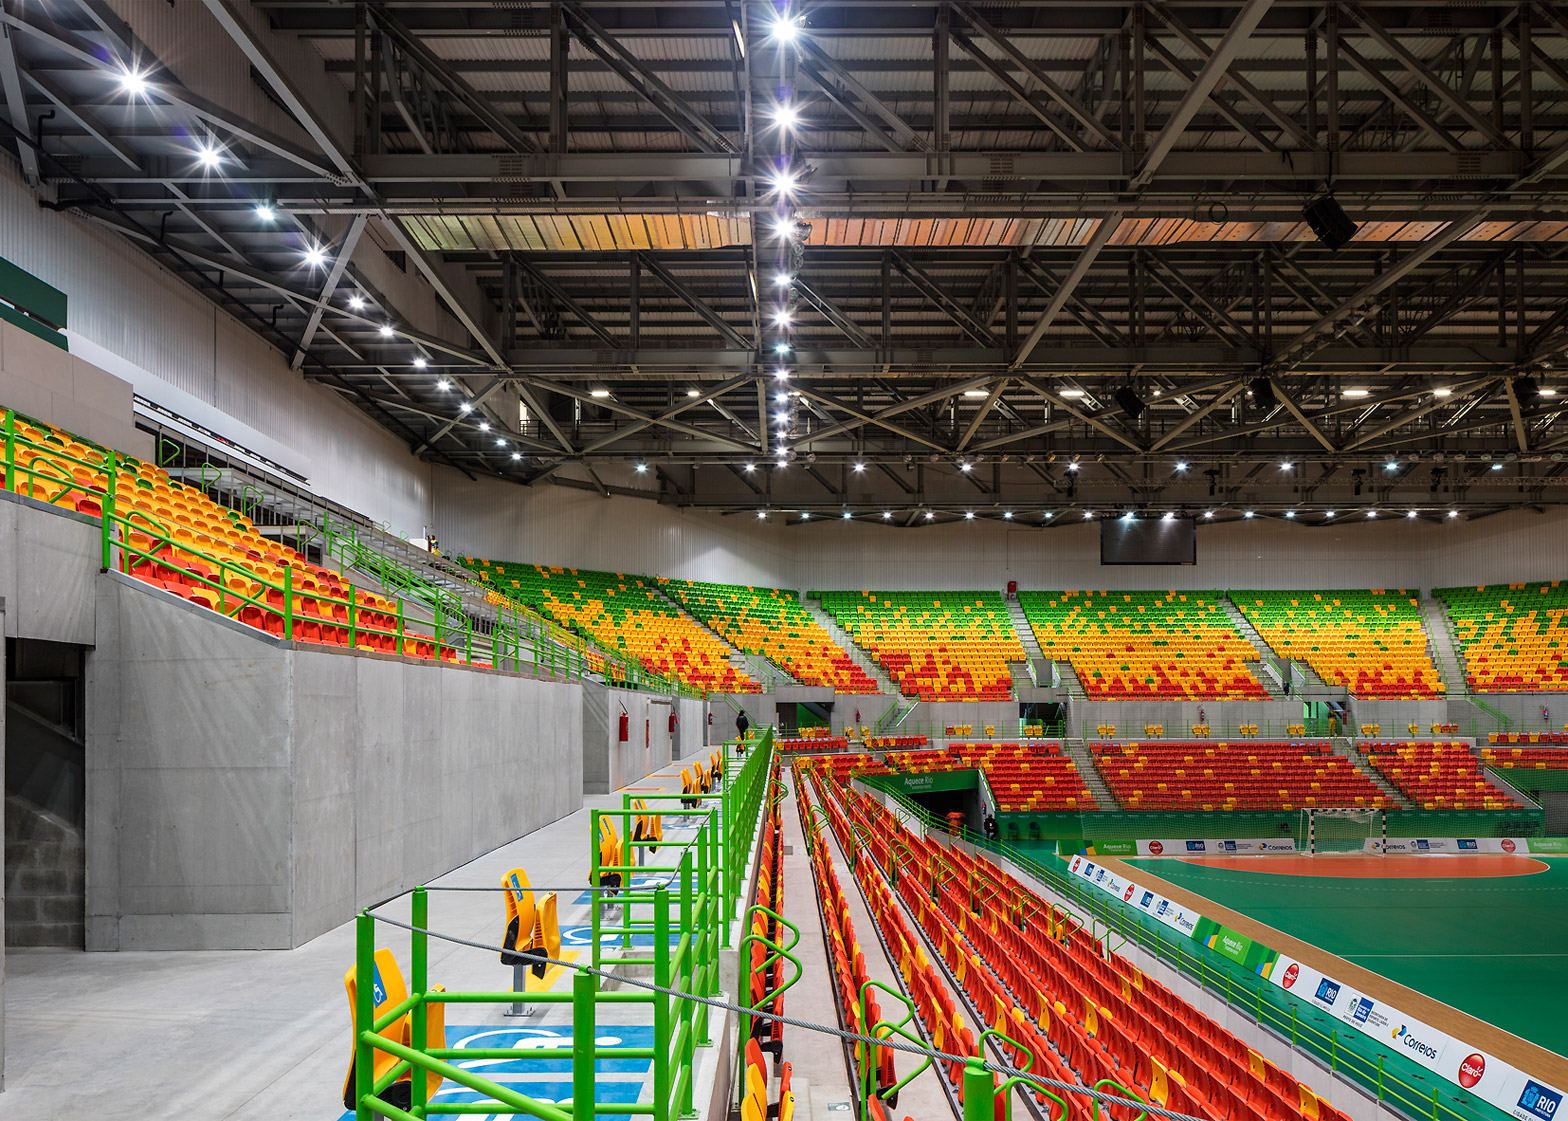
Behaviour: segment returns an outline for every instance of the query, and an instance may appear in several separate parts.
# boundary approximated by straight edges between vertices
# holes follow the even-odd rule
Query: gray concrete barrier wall
[[[97,646],[88,659],[87,836],[87,945],[89,949],[283,948],[298,945],[350,918],[360,907],[405,890],[564,815],[581,805],[582,691],[578,685],[362,653],[337,652],[283,643],[112,573],[98,578]]]

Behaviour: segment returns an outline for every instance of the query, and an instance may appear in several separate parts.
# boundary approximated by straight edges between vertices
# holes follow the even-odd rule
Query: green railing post
[[[596,809],[591,811],[590,824],[590,868],[589,883],[591,892],[590,921],[592,940],[591,964],[596,968],[600,968],[602,963],[602,944],[600,938],[604,894],[598,891],[601,882],[600,869],[600,848],[601,824],[600,819],[602,811]]]
[[[366,1098],[373,1092],[374,1074],[374,1048],[364,1038],[365,1033],[372,1029],[374,1017],[374,919],[367,913],[362,912],[356,919],[356,977],[355,1022],[357,1033],[355,1044],[355,1085],[356,1121],[373,1121],[374,1115],[366,1104]]]
[[[655,1057],[653,1100],[654,1121],[671,1121],[672,1106],[671,1037],[670,1011],[672,998],[661,992],[653,994]],[[669,894],[667,884],[662,882],[655,888],[653,914],[654,964],[654,983],[661,988],[669,988],[670,978],[669,915]]]
[[[357,598],[357,590],[353,584],[349,584],[347,598],[349,602],[348,610],[350,637],[350,649],[357,649],[358,630],[357,625],[357,613],[358,609]]]
[[[963,1076],[963,1121],[994,1121],[994,1085],[992,1076],[984,1067],[979,1058],[971,1057],[965,1064]],[[865,1108],[869,1117],[869,1102]]]
[[[400,596],[397,601],[397,652],[401,655],[405,653],[404,644],[404,632],[405,628],[404,599]]]
[[[1380,1102],[1383,1100],[1383,1065],[1384,1059],[1382,1054],[1377,1054],[1376,1059],[1376,1100]]]
[[[464,622],[466,649],[466,660],[467,664],[471,665],[473,660],[473,628],[471,622],[464,616]]]
[[[12,409],[6,411],[5,424],[5,449],[4,486],[7,491],[15,491],[15,435],[16,411]]]
[[[572,1121],[593,1121],[596,1074],[595,1052],[596,1048],[595,1005],[597,989],[597,976],[583,969],[578,969],[573,975],[572,998],[573,1013],[572,1104]]]
[[[112,524],[116,514],[116,507],[118,467],[119,454],[111,449],[108,453],[107,492],[103,507],[102,518],[104,527],[102,569],[107,572],[112,566]]]
[[[413,889],[411,901],[411,924],[419,929],[411,933],[411,994],[420,998],[412,1010],[412,1043],[415,1049],[424,1052],[428,1050],[427,1023],[428,1013],[424,998],[428,990],[428,935],[422,932],[428,929],[428,896],[424,886]],[[412,1072],[412,1088],[411,1107],[416,1117],[423,1117],[423,1109],[428,1103],[428,1083],[423,1071],[416,1067]]]
[[[284,579],[284,640],[293,640],[293,609],[292,566],[285,566],[283,571]]]

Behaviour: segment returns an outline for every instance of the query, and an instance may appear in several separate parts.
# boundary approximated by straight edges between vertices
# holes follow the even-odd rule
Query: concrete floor
[[[355,954],[352,922],[291,951],[87,953],[23,949],[7,953],[7,1090],[0,1098],[0,1116],[45,1119],[105,1116],[127,1121],[176,1117],[204,1121],[335,1121],[342,1115],[341,1088],[349,1057],[348,1007],[342,979]],[[498,887],[503,873],[521,864],[536,887],[557,888],[561,928],[588,924],[588,906],[575,902],[588,879],[589,810],[621,805],[620,794],[585,798],[585,808],[437,879],[432,887]],[[837,1024],[810,864],[793,795],[783,804],[785,914],[801,926],[804,976],[786,997],[786,1014],[826,1025]],[[785,1034],[785,1058],[793,1064],[798,1114],[819,1121],[844,1117],[828,1106],[852,1100],[841,1043],[834,1037],[790,1027]],[[499,892],[430,892],[430,927],[460,937],[495,945],[504,933]],[[432,941],[430,979],[453,990],[506,990],[512,974],[491,952]],[[844,857],[833,841],[831,852],[872,978],[898,985]],[[500,1006],[453,1006],[449,1023],[517,1028],[568,1024],[570,1009],[562,1004],[527,1019],[506,1019]],[[930,1119],[950,1116],[935,1070],[924,1073],[902,1092],[896,1115]],[[626,792],[679,791],[679,763],[625,788]],[[382,925],[377,944],[391,947],[405,969],[410,958],[407,933]],[[640,1008],[601,1009],[604,1024],[648,1022]],[[676,814],[665,816],[666,841],[683,839]],[[383,913],[407,921],[407,897],[385,906]],[[915,1060],[897,1057],[901,1075]]]
[[[354,961],[354,924],[348,923],[290,951],[84,953],[52,950],[8,950],[6,995],[6,1091],[0,1095],[0,1117],[37,1119],[110,1117],[121,1120],[187,1118],[197,1121],[333,1121],[342,1114],[341,1089],[349,1058],[349,1014],[342,976]],[[589,809],[621,806],[621,794],[585,798],[585,808],[434,880],[434,885],[498,887],[505,872],[521,864],[536,886],[569,888],[557,894],[561,927],[588,924],[588,908],[573,902],[588,882]],[[499,892],[431,892],[431,929],[495,945],[505,932]],[[491,953],[432,940],[430,979],[453,990],[507,990],[512,973]],[[478,1005],[452,1009],[449,1022],[516,1027],[569,1022],[568,1005],[523,1020],[503,1018],[501,1006]],[[392,948],[406,970],[410,958],[407,933],[383,925],[377,943]],[[635,783],[634,787],[679,791],[679,763]],[[407,921],[407,898],[388,904],[386,914]],[[666,840],[683,836],[666,816]]]

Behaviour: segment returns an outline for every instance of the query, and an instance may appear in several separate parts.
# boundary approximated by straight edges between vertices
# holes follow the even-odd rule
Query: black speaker
[[[1116,390],[1113,396],[1115,401],[1128,417],[1136,421],[1146,409],[1145,404],[1130,386],[1125,386]]]
[[[1326,195],[1311,201],[1303,208],[1302,215],[1315,236],[1331,250],[1338,250],[1352,239],[1358,228],[1332,196]]]
[[[1513,385],[1514,392],[1521,406],[1532,406],[1538,403],[1540,392],[1537,381],[1533,377],[1525,376],[1514,378]]]
[[[1267,377],[1260,376],[1253,379],[1249,384],[1254,404],[1261,409],[1273,409],[1278,403],[1270,381]]]

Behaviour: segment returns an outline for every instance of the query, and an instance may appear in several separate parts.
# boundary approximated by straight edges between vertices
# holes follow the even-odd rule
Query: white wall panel
[[[1097,523],[1085,523],[1046,530],[984,521],[912,529],[830,519],[804,524],[696,512],[630,498],[605,499],[588,492],[545,484],[526,489],[490,480],[471,482],[446,469],[435,470],[434,502],[440,538],[452,550],[494,558],[806,589],[1002,589],[1015,578],[1024,589],[1201,589],[1371,587],[1423,589],[1458,584],[1568,578],[1568,511],[1522,511],[1470,521],[1409,521],[1398,515],[1370,521],[1360,516],[1326,528],[1266,519],[1199,526],[1196,566],[1100,566]]]
[[[776,585],[789,582],[790,566],[782,550],[791,540],[775,526],[759,525],[753,517],[723,518],[715,514],[686,511],[635,498],[611,497],[543,482],[530,488],[488,479],[470,481],[453,470],[437,467],[432,474],[436,532],[446,552],[546,564],[693,579]]]
[[[68,294],[70,329],[163,382],[278,440],[306,462],[312,486],[320,493],[409,534],[418,533],[428,518],[429,467],[412,457],[403,443],[327,389],[307,384],[278,351],[130,243],[80,218],[43,210],[9,163],[0,162],[0,254]],[[157,401],[159,395],[138,378],[141,393]]]

